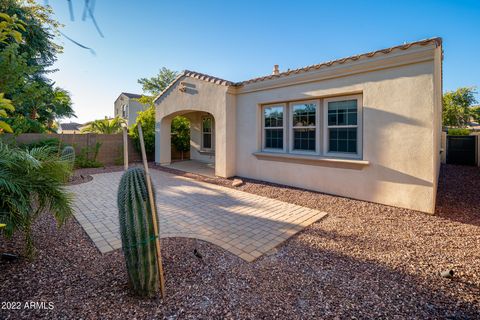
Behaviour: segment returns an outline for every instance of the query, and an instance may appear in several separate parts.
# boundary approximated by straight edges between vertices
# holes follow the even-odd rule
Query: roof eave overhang
[[[429,45],[412,47],[407,50],[400,50],[373,57],[362,57],[355,61],[350,61],[343,63],[337,63],[333,65],[320,67],[310,71],[303,71],[281,77],[255,82],[233,86],[231,92],[237,94],[243,94],[253,92],[313,82],[348,76],[351,75],[370,72],[433,60],[434,56],[435,42]]]

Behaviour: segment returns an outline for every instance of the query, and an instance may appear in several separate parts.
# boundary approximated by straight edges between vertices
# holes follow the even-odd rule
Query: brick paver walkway
[[[217,245],[239,256],[247,261],[252,261],[312,223],[324,217],[327,213],[264,197],[171,174],[156,170],[151,170],[156,195],[160,227],[160,237],[187,237],[201,239]],[[121,248],[116,200],[117,190],[122,172],[95,174],[91,182],[67,187],[75,194],[74,208],[76,218],[102,253]]]

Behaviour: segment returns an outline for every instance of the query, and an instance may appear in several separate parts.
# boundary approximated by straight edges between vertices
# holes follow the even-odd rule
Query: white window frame
[[[215,126],[214,117],[209,115],[205,115],[201,117],[201,150],[204,151],[211,151],[215,150],[215,139],[214,132],[215,132],[214,128]],[[204,126],[203,128],[204,119],[208,119],[206,118],[211,119],[211,132],[209,133],[211,136],[211,148],[205,148],[204,145],[204,134],[207,132],[204,132]]]
[[[269,152],[286,153],[287,151],[287,103],[276,103],[272,104],[262,105],[261,110],[261,120],[262,124],[261,126],[262,130],[261,134],[262,140],[262,151]],[[265,126],[265,109],[271,107],[283,107],[283,122],[282,120],[283,127],[268,127],[268,129]],[[283,149],[265,148],[266,142],[266,134],[264,132],[269,129],[283,129]]]
[[[323,110],[324,108],[323,117],[324,117],[323,124],[323,155],[341,158],[363,159],[363,99],[362,95],[349,95],[347,96],[341,96],[323,99]],[[345,100],[357,100],[357,125],[342,125],[328,126],[328,102],[343,101]],[[357,128],[357,153],[335,152],[328,152],[329,144],[329,128]]]
[[[320,100],[314,99],[315,100],[293,101],[288,103],[289,115],[288,120],[289,142],[289,153],[293,154],[314,155],[321,155],[320,144]],[[316,103],[315,120],[315,126],[294,127],[293,122],[293,109],[294,105],[303,104],[307,104],[310,103]],[[300,150],[294,149],[294,128],[300,128],[311,129],[311,128],[315,129],[315,151],[304,150]]]
[[[128,117],[128,108],[127,104],[123,104],[125,105],[122,105],[121,116],[122,118],[127,119]]]

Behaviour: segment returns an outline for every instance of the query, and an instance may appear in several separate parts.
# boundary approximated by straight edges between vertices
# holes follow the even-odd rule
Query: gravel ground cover
[[[32,264],[22,259],[15,262],[0,262],[0,302],[22,302],[22,310],[0,310],[0,318],[15,319],[49,318],[126,319],[272,318],[293,319],[325,318],[470,319],[478,319],[480,311],[480,203],[476,194],[480,188],[480,169],[472,167],[446,166],[442,170],[436,217],[422,213],[249,180],[238,189],[326,211],[329,216],[288,240],[281,246],[251,264],[211,244],[194,239],[174,238],[162,240],[164,265],[166,271],[167,299],[140,300],[129,294],[122,255],[119,250],[103,255],[99,253],[75,220],[71,220],[59,231],[50,217],[44,217],[34,226],[39,256]],[[24,244],[18,238],[0,242],[0,252],[21,252]],[[28,301],[53,302],[54,310],[26,310],[23,304]],[[451,268],[456,272],[452,280],[440,277],[439,272]],[[216,179],[214,183],[231,184],[229,179]],[[195,247],[202,254],[202,260],[193,254]]]

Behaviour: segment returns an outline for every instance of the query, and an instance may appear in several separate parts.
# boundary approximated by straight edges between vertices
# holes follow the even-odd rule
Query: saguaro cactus
[[[123,175],[121,179],[118,191],[117,201],[119,212],[120,231],[122,242],[122,247],[126,263],[127,271],[130,285],[135,293],[142,296],[153,296],[158,289],[158,271],[157,267],[154,228],[152,220],[152,209],[149,202],[146,180],[144,169],[136,167],[128,169]]]
[[[74,166],[75,160],[75,151],[73,147],[71,146],[67,146],[65,147],[64,147],[61,153],[61,160],[66,161],[69,165],[71,171],[72,171]]]

